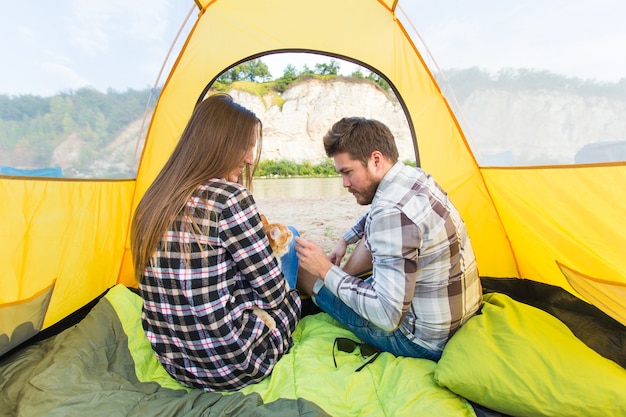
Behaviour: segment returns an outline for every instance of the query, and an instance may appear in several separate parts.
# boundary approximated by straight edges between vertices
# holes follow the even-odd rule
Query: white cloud
[[[77,89],[86,86],[90,84],[89,80],[82,77],[74,71],[74,69],[68,66],[52,62],[43,62],[39,65],[47,72],[48,76],[43,78],[49,78],[51,77],[57,80],[58,84],[67,85],[67,89]]]
[[[67,30],[70,36],[69,39],[71,43],[78,46],[91,55],[95,54],[98,51],[109,49],[109,38],[111,34],[109,23],[111,11],[111,6],[109,2],[88,2],[74,1],[67,20]]]
[[[32,28],[31,28],[27,26],[21,25],[19,26],[18,27],[17,32],[24,37],[31,38],[32,38],[36,35],[35,34]]]
[[[100,51],[118,47],[123,43],[138,42],[140,46],[145,42],[155,42],[163,41],[169,25],[169,15],[171,3],[166,0],[135,0],[131,1],[123,0],[111,0],[103,2],[93,2],[81,0],[74,0],[71,5],[71,18],[68,22],[68,30],[72,36],[72,41],[92,55]]]
[[[0,36],[3,40],[3,62],[11,63],[0,68],[0,94],[53,92],[77,88],[77,83],[84,82],[103,91],[109,89],[143,88],[153,84],[178,29],[194,4],[192,0],[110,0],[103,2],[68,0],[57,2],[37,2],[33,0],[7,2],[0,17]],[[491,71],[507,68],[525,67],[551,71],[565,75],[609,81],[616,81],[626,76],[626,55],[622,52],[626,39],[626,27],[622,21],[626,13],[626,3],[620,0],[522,0],[515,2],[496,0],[443,0],[436,2],[421,0],[399,0],[425,41],[442,69],[478,66]],[[269,69],[274,76],[281,76],[286,65],[293,62],[285,57],[276,59]],[[324,57],[314,56],[294,63],[299,71],[304,63],[313,68],[316,63],[327,62]],[[48,77],[40,61],[49,62],[46,68],[58,70]],[[342,72],[351,72],[347,64],[341,64]],[[430,62],[422,46],[417,43],[426,61]]]
[[[402,3],[441,68],[463,68],[475,66],[495,72],[503,68],[535,68],[574,77],[614,81],[626,76],[626,55],[621,52],[626,29],[622,21],[626,11],[626,4],[617,0],[552,0],[548,2],[530,0],[513,3],[496,0],[486,0],[471,2],[447,0],[436,3],[416,0]]]

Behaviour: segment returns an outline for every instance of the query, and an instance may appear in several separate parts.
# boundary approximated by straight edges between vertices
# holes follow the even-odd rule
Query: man
[[[334,159],[336,170],[341,174],[344,186],[355,196],[357,204],[372,206],[341,239],[328,256],[316,242],[296,237],[296,248],[300,262],[299,289],[312,297],[315,303],[350,330],[363,341],[395,355],[439,360],[445,344],[458,328],[479,310],[482,302],[482,290],[473,250],[462,219],[447,195],[430,176],[420,169],[407,166],[400,162],[395,140],[389,128],[379,121],[360,118],[344,118],[334,124],[324,138],[325,153]],[[346,263],[339,267],[348,245],[359,242]],[[371,270],[371,275],[364,280],[354,275]]]

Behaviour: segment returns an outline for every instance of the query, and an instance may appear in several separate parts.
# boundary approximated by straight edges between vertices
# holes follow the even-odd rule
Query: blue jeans
[[[318,294],[313,299],[318,306],[349,330],[353,332],[361,341],[376,347],[383,351],[389,352],[396,356],[400,356],[418,358],[422,358],[437,361],[441,358],[441,352],[431,351],[414,343],[405,336],[399,328],[391,332],[383,330],[375,326],[359,315],[331,292],[328,288],[322,287]]]
[[[299,264],[299,260],[296,253],[295,248],[295,237],[299,235],[298,231],[292,226],[288,226],[292,233],[294,237],[289,244],[288,252],[280,258],[279,264],[289,286],[292,290],[296,288],[297,276]]]

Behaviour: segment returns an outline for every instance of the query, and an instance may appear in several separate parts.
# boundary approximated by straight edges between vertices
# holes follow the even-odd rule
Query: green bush
[[[319,163],[313,164],[309,161],[304,161],[300,163],[293,161],[284,159],[278,160],[261,160],[255,174],[256,177],[290,177],[294,176],[305,177],[318,177],[337,176],[333,161],[328,158]]]

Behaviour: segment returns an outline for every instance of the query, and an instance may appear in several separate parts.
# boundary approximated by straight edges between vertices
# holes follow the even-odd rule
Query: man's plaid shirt
[[[358,314],[382,329],[389,331],[399,328],[408,339],[429,350],[441,352],[446,342],[459,327],[478,311],[482,302],[482,290],[475,257],[463,220],[448,197],[431,176],[420,169],[407,166],[398,161],[387,173],[379,185],[370,208],[343,237],[350,244],[363,238],[373,258],[373,271],[371,279],[364,280],[350,276],[335,266],[326,274],[324,285]]]

